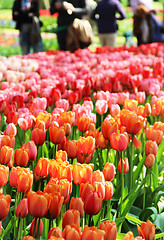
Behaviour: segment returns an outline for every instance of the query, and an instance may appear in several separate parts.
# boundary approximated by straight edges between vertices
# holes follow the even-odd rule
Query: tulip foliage
[[[51,51],[20,56],[0,57],[0,128],[1,132],[0,139],[0,237],[5,240],[10,239],[75,239],[79,240],[96,239],[104,240],[129,239],[138,239],[153,240],[164,236],[164,205],[164,186],[163,182],[164,166],[163,152],[164,146],[163,134],[164,126],[164,44],[155,43],[147,45],[115,48],[101,47],[92,52],[88,49],[80,49],[73,53],[58,51]]]

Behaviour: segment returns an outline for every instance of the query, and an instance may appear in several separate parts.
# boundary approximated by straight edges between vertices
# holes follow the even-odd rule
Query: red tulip
[[[84,209],[85,213],[89,214],[90,215],[95,215],[99,213],[101,209],[102,205],[102,199],[97,192],[89,192],[85,198],[84,201]]]
[[[37,238],[39,232],[39,238],[42,234],[43,230],[43,223],[42,219],[38,218],[34,218],[32,221],[30,228],[30,232],[29,230],[30,235],[35,236],[33,237]],[[36,222],[35,232],[34,233],[35,220]]]
[[[120,174],[121,172],[121,160],[122,160],[123,166],[123,173],[126,174],[129,170],[129,165],[128,158],[124,158],[124,159],[120,159],[118,165],[118,170]]]
[[[151,153],[147,155],[145,160],[144,163],[145,167],[150,168],[152,168],[155,162],[155,155]]]
[[[56,192],[57,193],[49,193],[48,196],[49,205],[47,213],[45,216],[45,217],[50,219],[54,219],[58,217],[61,211],[64,200],[64,197],[60,195],[60,194]]]
[[[25,199],[22,199],[20,203],[18,205],[15,211],[15,213],[16,217],[23,218],[25,218],[27,216],[28,212],[27,198],[23,198]]]

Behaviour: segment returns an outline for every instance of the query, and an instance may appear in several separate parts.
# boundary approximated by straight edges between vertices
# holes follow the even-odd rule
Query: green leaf
[[[142,221],[137,218],[133,215],[129,213],[129,215],[128,213],[125,217],[126,219],[131,221],[137,224],[141,225],[141,223]]]
[[[164,232],[164,213],[160,214],[158,214],[156,219],[154,223],[156,224],[154,225],[162,231],[160,232]]]
[[[15,224],[17,220],[18,219],[14,216],[13,216],[7,226],[3,232],[2,236],[1,237],[5,239],[8,239],[9,236],[11,231],[15,225]]]
[[[141,214],[140,217],[143,221],[144,221],[150,218],[150,216],[153,220],[153,222],[156,220],[158,213],[156,208],[154,207],[149,207],[145,209],[144,209]]]
[[[126,235],[122,233],[118,233],[116,239],[124,239],[122,238]]]

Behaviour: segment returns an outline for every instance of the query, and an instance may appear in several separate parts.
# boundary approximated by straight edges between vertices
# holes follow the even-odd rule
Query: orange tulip
[[[51,228],[48,234],[47,240],[48,239],[50,239],[50,237],[55,236],[53,237],[60,238],[62,237],[62,232],[61,228],[57,227],[52,227],[54,228]]]
[[[144,163],[145,167],[150,168],[152,168],[155,162],[155,155],[151,153],[147,155],[145,160]]]
[[[130,99],[126,99],[124,102],[123,108],[131,111],[137,112],[138,101],[137,101],[133,99],[128,100]]]
[[[36,118],[36,120],[43,121],[45,122],[45,126],[46,130],[50,125],[51,121],[51,114],[47,112],[48,113],[40,112],[39,113]]]
[[[107,148],[108,144],[109,144],[109,140],[105,139],[103,135],[101,134],[103,133],[100,133],[98,138],[98,142],[97,147],[101,149],[103,149]]]
[[[48,202],[48,201],[45,195],[47,193],[44,193],[40,191],[35,192],[33,191],[29,191],[27,195],[28,206],[28,210],[30,215],[36,218],[40,218],[44,216],[47,212],[49,207]]]
[[[84,214],[84,201],[83,203],[82,198],[78,197],[72,197],[70,202],[69,209],[75,209],[79,211],[80,213],[80,218],[82,218]]]
[[[121,125],[125,127],[126,127],[126,131],[130,134],[139,134],[141,130],[145,128],[146,124],[146,120],[145,118],[141,116],[136,116],[138,115],[134,112],[126,109],[122,109],[120,113],[120,117]]]
[[[9,182],[10,180],[10,185],[13,187],[17,187],[17,191],[20,192],[24,192],[29,191],[32,187],[33,179],[33,175],[32,171],[28,168],[14,167],[13,166],[10,173]]]
[[[64,197],[62,196],[58,193],[49,193],[48,195],[49,207],[46,215],[45,216],[45,217],[50,219],[54,219],[58,217],[61,211],[64,200]]]
[[[84,116],[80,116],[78,119],[77,126],[79,131],[84,132],[88,130],[91,120],[88,115],[82,115]]]
[[[75,225],[79,226],[80,224],[80,212],[78,210],[74,209],[70,209],[68,210],[63,214],[62,227],[64,229],[66,225],[70,225],[71,226],[75,224]]]
[[[67,157],[67,152],[62,150],[58,150],[56,153],[56,161],[58,161],[58,159],[62,160],[63,162],[67,161],[68,155]]]
[[[105,184],[105,196],[104,200],[110,200],[113,196],[113,184],[110,182],[106,181]]]
[[[65,164],[67,165],[63,164],[59,164],[58,173],[58,177],[59,181],[61,179],[66,179],[70,182],[72,182],[73,177],[72,172],[72,168],[73,168],[72,164]]]
[[[93,136],[91,137],[95,138],[95,145],[97,148],[99,137],[99,130],[95,129],[96,130],[89,130],[85,132],[85,137],[89,136]]]
[[[113,133],[117,133],[118,129],[118,125],[114,118],[110,118],[109,120],[107,119],[104,120],[102,124],[102,133],[104,138],[106,139],[110,139],[110,137],[112,134]]]
[[[36,239],[29,235],[26,236],[25,236],[21,239],[24,240],[34,240]]]
[[[140,140],[134,135],[133,138],[133,147],[134,145],[137,149],[142,147],[142,144]]]
[[[16,128],[15,124],[11,123],[10,122],[7,126],[6,130],[4,132],[5,135],[14,136],[16,136],[17,132],[17,128]]]
[[[146,221],[148,222],[143,222],[142,221],[141,226],[137,225],[139,236],[143,237],[145,240],[154,240],[155,238],[155,227],[153,223],[149,220]]]
[[[158,146],[161,142],[163,138],[163,131],[155,129],[154,128],[153,126],[149,126],[147,129],[146,134],[146,136],[149,140],[156,141],[156,142]]]
[[[49,160],[50,159],[46,158],[43,157],[39,159],[34,169],[34,173],[38,176],[45,179],[48,175],[49,171],[48,173],[49,165]]]
[[[104,175],[105,180],[108,181],[112,181],[113,180],[116,173],[115,170],[115,165],[112,163],[106,162],[104,166],[102,171]]]
[[[96,191],[92,192],[92,191],[88,193],[84,200],[84,209],[85,213],[89,214],[90,215],[95,215],[99,213],[101,209],[102,205],[102,199]]]
[[[120,159],[118,165],[118,170],[120,174],[121,172],[121,160],[122,160],[123,166],[123,173],[126,174],[129,170],[129,165],[128,158],[124,158],[124,159]]]
[[[64,125],[65,135],[66,136],[68,136],[66,137],[70,136],[72,129],[71,125],[68,123],[64,123],[63,127]]]
[[[7,146],[12,147],[10,148],[14,148],[15,144],[15,137],[13,135],[9,136],[7,135],[3,135],[0,142],[0,147]]]
[[[95,181],[95,182],[92,183],[93,188],[94,186],[94,191],[96,191],[97,192],[99,197],[103,200],[104,200],[105,196],[105,184],[104,183]]]
[[[73,172],[73,180],[75,184],[79,184],[88,182],[91,179],[93,168],[92,164],[85,164],[75,163],[73,167],[72,174]]]
[[[28,142],[22,145],[21,148],[26,149],[28,150],[29,158],[30,161],[36,160],[35,159],[37,155],[37,148],[34,142],[35,141],[28,141]]]
[[[128,232],[124,235],[124,236],[122,240],[135,240],[133,233],[130,231]]]
[[[145,154],[146,156],[150,154],[151,153],[155,155],[156,156],[158,151],[158,147],[156,142],[151,140],[147,140],[149,141],[146,141],[145,148]]]
[[[79,137],[78,144],[79,152],[83,155],[87,156],[89,155],[94,151],[95,147],[95,139],[93,137],[89,136],[85,138],[83,137]]]
[[[129,138],[127,133],[126,132],[121,134],[114,133],[110,136],[110,140],[111,146],[114,150],[119,151],[125,151],[123,150],[127,149],[129,142]]]
[[[72,127],[72,125],[75,119],[75,112],[69,111],[65,112],[62,112],[59,117],[58,120],[59,126],[63,126],[65,123],[69,123]]]
[[[34,218],[32,221],[30,228],[30,232],[29,230],[30,235],[34,236],[36,239],[38,235],[38,231],[39,233],[39,238],[42,234],[43,230],[43,223],[42,219],[36,218],[38,219]],[[34,230],[35,220],[36,222],[35,233]],[[39,222],[40,220],[40,224]],[[39,226],[39,230],[38,228]]]
[[[19,148],[21,149],[15,149],[14,156],[14,161],[17,166],[25,167],[28,163],[29,159],[28,151],[27,149],[23,149]]]
[[[81,240],[92,240],[90,239],[95,240],[104,240],[105,231],[98,229],[96,228],[98,227],[92,226],[94,227],[89,227],[85,225],[81,236]]]
[[[7,184],[9,173],[9,168],[8,167],[4,165],[0,165],[0,187],[5,186]]]
[[[7,194],[6,196],[1,193],[0,194],[0,221],[3,221],[7,216],[9,212],[10,207],[11,199],[10,195]]]
[[[90,182],[92,183],[96,182],[100,182],[104,184],[105,186],[105,180],[103,172],[99,170],[97,170],[92,173],[92,178]]]
[[[23,218],[25,218],[27,216],[28,212],[27,198],[23,198],[25,199],[22,199],[20,203],[18,205],[15,211],[15,213],[16,217]]]
[[[32,171],[28,168],[25,169],[24,168],[22,172],[19,172],[18,170],[17,181],[17,191],[20,192],[26,192],[31,190],[33,182],[33,175]],[[11,173],[10,174],[11,176]]]
[[[75,239],[77,240],[81,240],[81,232],[80,228],[76,225],[71,225],[73,226],[67,225],[66,225],[62,233],[63,238],[69,240]]]
[[[104,230],[105,232],[104,240],[116,240],[117,233],[117,229],[116,224],[114,221],[110,222],[109,220],[105,220],[107,221],[103,221],[100,225],[99,228],[100,230]]]
[[[61,143],[64,139],[65,134],[65,130],[63,126],[59,127],[56,123],[53,122],[49,128],[50,140],[52,143],[57,144]]]
[[[11,162],[9,161],[12,161],[13,151],[13,149],[8,146],[3,146],[0,151],[0,163],[3,164],[7,165]]]

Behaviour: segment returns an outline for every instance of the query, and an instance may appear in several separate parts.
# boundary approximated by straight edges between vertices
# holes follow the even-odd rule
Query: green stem
[[[121,158],[121,196],[120,211],[120,215],[119,213],[120,217],[122,213],[122,208],[123,198],[124,184],[124,178],[123,167],[122,152],[120,152]]]
[[[19,240],[19,232],[20,222],[20,218],[18,218],[17,233],[17,240]]]
[[[39,233],[40,225],[41,217],[40,219],[39,217],[38,222],[37,234],[37,238],[35,239],[39,239]]]
[[[52,219],[49,219],[49,228],[48,226],[49,231],[48,232],[50,231],[52,223]]]
[[[131,155],[129,163],[130,178],[130,182],[129,191],[131,191],[133,187],[133,149],[134,151],[133,146],[133,136],[132,134],[131,147],[131,152],[130,157]]]

